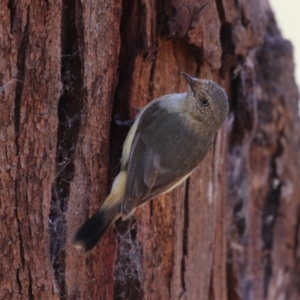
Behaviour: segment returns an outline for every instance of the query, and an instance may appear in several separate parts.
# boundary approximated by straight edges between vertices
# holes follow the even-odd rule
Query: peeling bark
[[[299,93],[294,80],[294,68],[291,44],[282,37],[267,1],[216,0],[124,1],[69,1],[18,1],[10,0],[0,2],[1,19],[0,32],[0,196],[1,235],[0,299],[199,299],[204,300],[299,299],[300,223],[300,158],[300,123],[298,109]],[[201,78],[212,79],[222,85],[229,96],[231,111],[227,121],[216,137],[214,145],[205,159],[188,180],[175,190],[139,208],[131,219],[125,222],[118,221],[115,227],[110,228],[94,251],[85,256],[79,255],[68,241],[76,228],[97,210],[107,195],[112,181],[118,171],[122,145],[129,128],[117,126],[113,119],[133,120],[139,108],[160,95],[183,91],[187,88],[180,70]]]

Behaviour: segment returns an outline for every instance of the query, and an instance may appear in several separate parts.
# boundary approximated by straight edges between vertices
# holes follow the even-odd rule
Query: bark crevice
[[[33,284],[34,284],[30,269],[28,266],[28,280],[29,278],[28,285],[28,296],[29,300],[34,300],[33,288]]]
[[[17,269],[16,274],[16,281],[19,289],[19,293],[21,296],[22,292],[22,285],[20,275],[20,269]]]
[[[145,46],[143,32],[144,25],[141,18],[143,14],[143,5],[138,6],[138,1],[132,1],[130,2],[122,0],[122,15],[120,23],[120,29],[121,47],[118,60],[119,62],[118,69],[119,79],[115,91],[112,114],[119,117],[123,120],[130,120],[130,112],[129,101],[133,86],[132,77],[135,67],[135,60]],[[137,237],[138,227],[135,217],[131,217],[128,221],[116,221],[116,228],[118,232],[118,247],[117,260],[114,273],[114,291],[115,299],[143,299],[142,270],[141,262],[142,258],[142,247]],[[110,138],[110,162],[111,170],[113,170],[111,178],[115,177],[119,168],[119,163],[122,152],[122,146],[130,127],[128,126],[119,126],[114,121],[111,123]],[[145,53],[146,58],[151,54]],[[112,120],[116,119],[112,116]]]
[[[16,0],[9,0],[8,3],[8,8],[10,12],[10,31],[11,35],[13,33],[15,17],[16,13]]]
[[[79,42],[79,35],[76,24],[77,11],[76,10],[77,6],[74,1],[64,0],[62,6],[61,51],[61,81],[63,85],[63,90],[58,105],[58,119],[59,121],[57,135],[56,166],[57,175],[52,190],[49,218],[50,250],[52,265],[54,270],[56,283],[62,300],[66,295],[65,268],[66,226],[66,215],[71,183],[73,179],[75,170],[75,156],[81,123],[81,118],[83,111],[83,103],[84,95],[83,86],[82,63],[80,55]]]
[[[190,180],[188,179],[187,179],[185,188],[184,207],[183,231],[182,242],[182,249],[181,270],[181,281],[182,291],[181,295],[183,295],[186,290],[185,274],[186,268],[186,259],[188,255],[188,238],[189,218],[189,184]]]
[[[222,52],[221,57],[221,62],[220,75],[224,80],[226,74],[230,73],[230,75],[233,74],[233,69],[236,63],[237,58],[236,57],[234,53],[235,51],[235,46],[232,40],[232,24],[231,24],[227,22],[223,22],[220,32],[220,40]]]
[[[266,199],[265,205],[263,209],[262,222],[262,236],[264,256],[264,297],[268,298],[268,289],[271,278],[273,272],[271,251],[272,253],[274,235],[273,234],[275,224],[278,216],[278,212],[280,205],[281,192],[282,184],[277,173],[276,161],[282,154],[282,148],[279,142],[278,143],[277,150],[272,157],[270,163],[270,185],[268,193]],[[279,136],[279,140],[282,134],[282,132]]]
[[[216,5],[218,13],[219,18],[221,22],[221,24],[223,24],[225,20],[225,12],[223,4],[223,1],[221,0],[214,0],[216,1]]]
[[[122,14],[119,31],[120,31],[121,47],[118,60],[118,82],[115,90],[112,111],[112,120],[110,128],[110,178],[114,178],[117,174],[120,164],[120,159],[122,152],[122,147],[130,127],[120,126],[114,121],[116,116],[122,120],[130,120],[130,113],[129,102],[132,85],[132,74],[134,70],[134,63],[135,59],[138,54],[142,42],[138,32],[139,24],[135,24],[134,28],[131,23],[132,13],[136,8],[134,8],[134,1],[127,2],[123,0],[122,3]]]
[[[299,251],[300,243],[300,206],[298,206],[297,209],[297,216],[295,230],[294,240],[295,245],[294,250],[294,257],[296,261],[297,266],[300,265],[300,255]]]

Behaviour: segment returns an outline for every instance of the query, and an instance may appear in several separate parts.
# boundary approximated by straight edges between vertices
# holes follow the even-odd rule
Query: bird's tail
[[[95,246],[109,226],[120,217],[121,205],[123,199],[126,180],[126,172],[120,172],[116,178],[113,185],[112,190],[110,194],[106,199],[99,211],[95,214],[89,219],[76,231],[71,240],[72,244],[79,250],[84,253],[90,250]]]

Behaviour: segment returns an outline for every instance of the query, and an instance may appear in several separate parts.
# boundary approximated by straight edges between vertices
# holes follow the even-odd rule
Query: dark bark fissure
[[[186,181],[185,191],[184,204],[184,213],[183,228],[182,249],[181,271],[181,282],[182,290],[183,290],[180,296],[180,297],[184,294],[186,290],[185,275],[186,268],[185,261],[188,255],[188,238],[189,218],[189,189],[190,181],[188,178]]]
[[[134,68],[134,61],[140,49],[140,45],[141,41],[139,41],[136,30],[140,27],[138,21],[132,29],[131,21],[132,15],[131,15],[134,8],[134,1],[126,2],[128,1],[122,1],[122,15],[120,23],[120,27],[121,47],[119,55],[119,59],[118,72],[119,76],[117,85],[115,91],[112,113],[113,114],[110,131],[110,178],[114,178],[117,174],[120,164],[119,164],[122,151],[122,146],[130,128],[125,126],[119,126],[115,121],[116,117],[122,120],[130,120],[129,106],[130,90],[132,84],[131,79]],[[135,34],[131,33],[132,30]]]
[[[153,203],[151,200],[149,204],[150,218],[150,223],[152,226],[151,222],[152,224],[152,219],[154,211],[153,204]]]
[[[44,0],[44,1],[46,5],[48,11],[49,9],[49,1],[48,0]]]
[[[16,272],[16,281],[19,289],[20,295],[22,292],[22,286],[20,276],[20,269],[17,269]]]
[[[294,251],[294,256],[298,266],[300,265],[300,257],[299,255],[300,253],[298,253],[300,248],[299,249],[300,245],[300,206],[298,206],[297,211],[297,216],[295,229],[294,242],[295,240],[294,246],[295,244]]]
[[[83,92],[82,64],[80,55],[79,40],[76,24],[76,2],[67,0],[64,0],[62,7],[61,66],[61,79],[63,86],[63,91],[59,100],[58,107],[58,116],[59,122],[57,135],[56,168],[57,176],[52,191],[52,197],[49,218],[50,252],[57,285],[60,292],[60,298],[63,299],[67,297],[65,278],[65,257],[66,235],[66,218],[65,214],[67,210],[68,199],[70,191],[70,185],[74,176],[75,167],[74,163],[76,147],[78,141],[81,122],[81,116],[83,109],[83,101],[84,97]]]
[[[235,45],[232,39],[233,24],[226,22],[224,8],[222,0],[216,0],[216,5],[219,17],[221,23],[220,38],[221,47],[222,51],[221,60],[221,67],[219,72],[222,79],[224,79],[226,74],[229,72],[235,77],[235,74],[233,74],[233,70],[237,64],[237,63],[242,61],[241,57],[235,55]]]
[[[14,0],[9,0],[8,3],[8,8],[10,11],[10,31],[11,35],[13,33],[14,23],[16,11],[16,1]]]
[[[220,22],[223,24],[225,20],[225,13],[223,4],[222,0],[215,0],[218,13]]]
[[[245,267],[242,262],[243,258],[243,254],[231,247],[231,241],[244,248],[247,238],[247,207],[249,199],[247,188],[249,180],[249,163],[246,149],[249,148],[250,136],[245,141],[245,136],[242,131],[243,119],[239,118],[239,112],[246,108],[240,103],[245,100],[243,94],[243,86],[245,86],[244,77],[241,73],[246,73],[243,69],[240,73],[231,80],[231,86],[230,109],[232,112],[233,123],[228,138],[229,142],[228,155],[229,153],[228,166],[228,177],[227,185],[228,193],[226,205],[227,210],[231,212],[230,217],[230,221],[227,225],[226,231],[229,236],[226,251],[226,258],[227,256],[226,267],[227,297],[231,300],[241,300],[242,290],[241,286],[242,278],[241,270]],[[226,58],[222,56],[222,69],[224,66]],[[238,259],[239,263],[235,263]],[[225,38],[226,34],[222,37]],[[238,164],[237,159],[240,161]]]
[[[142,247],[137,237],[137,224],[135,219],[132,216],[130,220],[118,225],[118,231],[122,225],[123,229],[127,224],[127,229],[124,234],[124,232],[118,235],[118,260],[115,268],[114,279],[115,277],[114,292],[114,298],[119,300],[124,299],[133,299],[140,300],[144,299],[142,284],[142,266],[141,268]]]
[[[225,13],[223,4],[221,0],[215,0],[217,10],[220,22],[221,22],[220,39],[221,46],[222,50],[222,55],[221,59],[222,65],[220,70],[220,74],[223,75],[225,71],[229,71],[226,68],[227,64],[226,63],[228,60],[228,56],[232,57],[234,54],[234,45],[232,41],[232,24],[228,23],[225,23]]]
[[[34,296],[32,288],[34,283],[33,284],[33,279],[31,273],[30,268],[28,268],[28,276],[29,274],[28,279],[29,279],[28,286],[28,299],[30,300],[34,300]]]
[[[118,68],[119,80],[115,92],[112,114],[124,120],[130,120],[130,112],[129,101],[132,83],[132,74],[134,70],[136,57],[143,50],[142,21],[141,14],[136,12],[143,7],[138,1],[122,1],[122,9],[123,11],[120,24],[121,47],[119,57],[119,64]],[[115,299],[143,299],[141,265],[142,249],[140,243],[137,238],[137,226],[135,218],[131,216],[130,220],[124,222],[120,220],[116,222],[116,228],[118,232],[118,255],[114,275],[115,279],[114,284],[114,291]],[[110,133],[110,160],[111,178],[115,177],[119,168],[119,163],[122,152],[122,146],[129,130],[129,126],[117,126],[113,116]]]
[[[201,66],[203,66],[204,62],[204,60],[203,47],[201,48],[196,48],[194,52],[195,59],[196,65],[196,77],[200,77]]]
[[[228,176],[228,190],[229,192],[228,197],[229,201],[228,203],[232,210],[231,222],[232,230],[236,233],[232,233],[237,240],[238,243],[244,244],[246,227],[246,211],[247,201],[246,192],[240,192],[247,186],[248,176],[248,160],[243,149],[250,140],[244,141],[245,134],[242,132],[242,125],[239,116],[239,111],[242,111],[244,108],[240,106],[243,98],[243,82],[241,74],[240,74],[231,80],[231,96],[230,98],[231,102],[230,108],[234,113],[234,120],[229,137],[229,149],[228,149],[230,156],[228,169],[230,174],[239,174],[236,176]],[[227,271],[229,275],[228,278],[233,277],[234,267],[231,265],[232,261],[230,258],[233,254],[229,246],[228,251],[229,258],[227,262]],[[240,158],[242,162],[240,165],[236,165],[236,158]],[[229,282],[228,286],[233,286],[233,284]]]
[[[273,246],[273,232],[276,221],[278,216],[278,212],[280,204],[281,190],[282,184],[278,176],[276,168],[276,159],[281,156],[282,152],[282,147],[278,141],[278,145],[277,152],[273,156],[271,160],[270,167],[270,186],[263,211],[262,220],[262,235],[264,255],[264,284],[263,282],[264,290],[264,297],[268,297],[268,289],[270,280],[272,276],[272,264],[271,253]]]
[[[234,52],[235,52],[235,47],[233,42],[232,41],[232,24],[228,23],[224,23],[221,27],[220,35],[220,39],[222,51],[221,60],[222,64],[220,70],[220,75],[223,79],[228,72],[233,73],[233,68],[235,67],[237,58]]]
[[[295,262],[295,266],[296,270],[299,270],[300,264],[300,221],[300,206],[298,206],[297,209],[297,215],[295,229],[294,241],[294,245],[293,254]],[[294,272],[294,284],[297,290],[297,293],[300,294],[300,288],[298,282],[299,284],[300,277],[299,272],[295,271]]]
[[[230,107],[231,111],[236,112],[238,111],[239,101],[241,86],[241,76],[237,76],[232,80],[231,85],[231,103]],[[244,139],[240,132],[239,126],[235,125],[234,126],[234,130],[232,130],[230,138],[230,143],[231,147],[243,144],[240,142]],[[236,123],[236,122],[237,121],[233,122]]]

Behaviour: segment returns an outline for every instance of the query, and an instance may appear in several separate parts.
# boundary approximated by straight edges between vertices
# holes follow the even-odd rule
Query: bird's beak
[[[182,72],[180,73],[184,76],[192,90],[194,90],[195,82],[196,82],[194,78],[187,74],[187,73]]]

